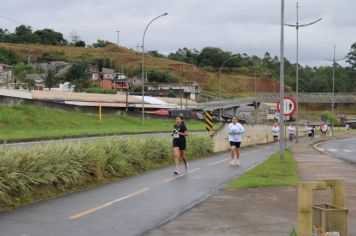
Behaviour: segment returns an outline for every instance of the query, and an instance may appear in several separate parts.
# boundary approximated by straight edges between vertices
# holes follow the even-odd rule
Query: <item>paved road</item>
[[[169,220],[207,198],[220,189],[223,184],[240,175],[260,162],[264,160],[271,154],[278,150],[278,145],[274,144],[265,145],[242,149],[241,166],[237,168],[228,165],[228,153],[223,153],[190,162],[190,173],[178,176],[173,176],[171,167],[149,172],[139,176],[130,178],[93,189],[68,195],[60,198],[41,202],[27,206],[8,212],[0,212],[0,236],[7,236],[73,236],[89,236],[93,235],[118,236],[143,235],[148,231]]]
[[[355,156],[356,150],[356,138],[349,138],[345,139],[339,139],[325,142],[318,145],[317,147],[323,151],[328,153],[339,158],[352,163],[356,163],[356,154]]]

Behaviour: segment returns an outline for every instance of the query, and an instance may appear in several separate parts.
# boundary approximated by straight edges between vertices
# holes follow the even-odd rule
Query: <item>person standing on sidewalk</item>
[[[244,132],[244,128],[238,121],[237,117],[235,116],[233,116],[231,122],[228,126],[228,130],[227,131],[229,138],[231,153],[231,162],[230,164],[234,166],[235,165],[240,165],[240,150],[241,140],[241,136]]]
[[[277,123],[274,123],[273,127],[272,128],[272,135],[275,143],[279,141],[279,131],[280,131],[279,127]]]
[[[187,174],[189,167],[186,155],[186,138],[184,137],[188,136],[188,134],[187,129],[184,123],[183,116],[177,116],[176,119],[176,123],[174,126],[174,130],[172,134],[173,138],[173,152],[175,165],[175,169],[174,174],[178,175],[180,173],[179,170],[179,159],[180,157],[183,161],[185,165],[185,170]]]

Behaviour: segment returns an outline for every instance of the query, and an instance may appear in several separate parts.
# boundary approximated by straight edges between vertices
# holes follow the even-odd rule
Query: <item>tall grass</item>
[[[16,205],[24,199],[28,199],[39,194],[46,196],[43,192],[49,192],[47,196],[58,190],[65,191],[76,185],[84,185],[114,178],[122,178],[138,174],[151,169],[161,167],[172,163],[171,144],[171,140],[162,138],[147,138],[117,139],[108,139],[97,142],[84,142],[80,144],[61,144],[43,145],[28,149],[5,149],[0,152],[0,206],[7,208]],[[193,159],[207,154],[211,152],[212,141],[210,137],[192,135],[187,140],[187,150],[189,159]]]

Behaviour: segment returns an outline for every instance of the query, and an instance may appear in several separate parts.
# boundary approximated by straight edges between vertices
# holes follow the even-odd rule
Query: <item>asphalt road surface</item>
[[[334,156],[351,163],[356,163],[356,138],[349,138],[345,139],[338,139],[330,141],[325,142],[318,145],[317,147],[323,151],[328,153]]]
[[[93,235],[118,236],[143,235],[150,230],[171,219],[204,200],[219,190],[223,185],[256,165],[278,150],[278,144],[270,144],[241,149],[241,166],[237,167],[229,166],[229,153],[221,153],[202,159],[190,162],[190,173],[173,176],[173,167],[151,171],[139,176],[129,178],[86,191],[76,193],[50,200],[43,201],[7,212],[0,212],[0,236],[89,236]]]

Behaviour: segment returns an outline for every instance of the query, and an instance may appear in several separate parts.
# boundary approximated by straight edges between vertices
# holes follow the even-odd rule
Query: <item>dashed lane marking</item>
[[[171,177],[167,179],[166,179],[163,181],[161,182],[167,183],[165,182],[169,182],[171,181],[182,177],[186,175],[187,175],[187,173],[182,173],[184,174],[180,174],[176,176]],[[190,173],[196,172],[196,171],[200,170],[200,168],[196,168],[194,169],[189,171],[188,174]]]
[[[127,195],[127,196],[122,197],[109,202],[98,206],[87,210],[71,216],[68,218],[74,220],[92,213],[109,206],[117,202],[119,202],[132,197],[136,196],[145,192],[151,189],[147,187]]]
[[[326,150],[333,152],[337,152],[337,150],[335,149],[329,148]]]
[[[207,166],[211,166],[216,165],[229,160],[230,159],[225,159],[218,161],[208,164]]]
[[[353,151],[348,149],[343,149],[344,152],[351,153]]]

